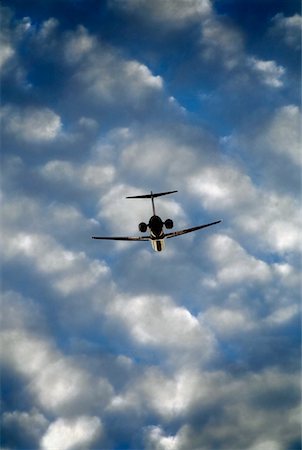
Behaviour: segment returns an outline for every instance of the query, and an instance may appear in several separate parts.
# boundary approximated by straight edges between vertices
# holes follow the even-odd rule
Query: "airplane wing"
[[[215,222],[191,228],[173,232],[165,234],[165,238],[170,238],[188,233],[204,228],[217,224],[221,222],[221,220]]]
[[[127,241],[149,241],[150,239],[150,237],[149,236],[133,237],[109,237],[93,236],[92,239],[110,240]]]

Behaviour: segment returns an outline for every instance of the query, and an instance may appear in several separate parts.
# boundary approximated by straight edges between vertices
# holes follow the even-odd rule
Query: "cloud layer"
[[[1,108],[3,161],[2,181],[3,290],[1,340],[3,408],[2,419],[2,444],[4,449],[78,450],[127,449],[170,450],[203,449],[290,450],[299,449],[299,344],[301,220],[300,207],[301,136],[297,53],[300,18],[298,11],[265,7],[266,14],[254,3],[251,16],[258,19],[261,40],[249,24],[238,2],[180,1],[147,1],[69,2],[48,2],[34,7],[15,1],[2,5],[2,19],[0,63],[3,87],[3,103]],[[165,252],[157,255],[146,242],[125,243],[93,241],[91,235],[138,235],[138,222],[149,220],[152,210],[147,200],[125,200],[126,196],[177,188],[178,194],[156,200],[157,213],[164,219],[173,218],[176,230],[221,219],[222,224],[193,234],[168,240]]]

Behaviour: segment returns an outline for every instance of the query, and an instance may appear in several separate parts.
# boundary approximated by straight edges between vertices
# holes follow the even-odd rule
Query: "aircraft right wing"
[[[201,229],[217,224],[221,222],[221,220],[215,222],[191,228],[173,232],[165,234],[165,238],[170,238],[188,233]]]
[[[93,236],[92,239],[110,240],[127,241],[149,241],[150,239],[150,237],[149,236],[133,237],[109,237]]]

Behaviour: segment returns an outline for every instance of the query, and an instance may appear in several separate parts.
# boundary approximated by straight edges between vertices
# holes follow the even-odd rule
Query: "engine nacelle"
[[[143,222],[141,222],[138,227],[140,232],[146,232],[147,230],[147,224]]]
[[[174,224],[173,225],[173,221],[171,219],[167,219],[164,223],[166,228],[168,229],[172,229]]]

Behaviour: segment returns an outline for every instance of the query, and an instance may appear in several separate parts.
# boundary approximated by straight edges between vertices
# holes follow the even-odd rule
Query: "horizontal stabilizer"
[[[172,191],[157,193],[153,193],[151,192],[150,194],[134,196],[127,196],[126,198],[130,199],[145,198],[153,198],[157,197],[174,193],[179,192],[176,190]]]

